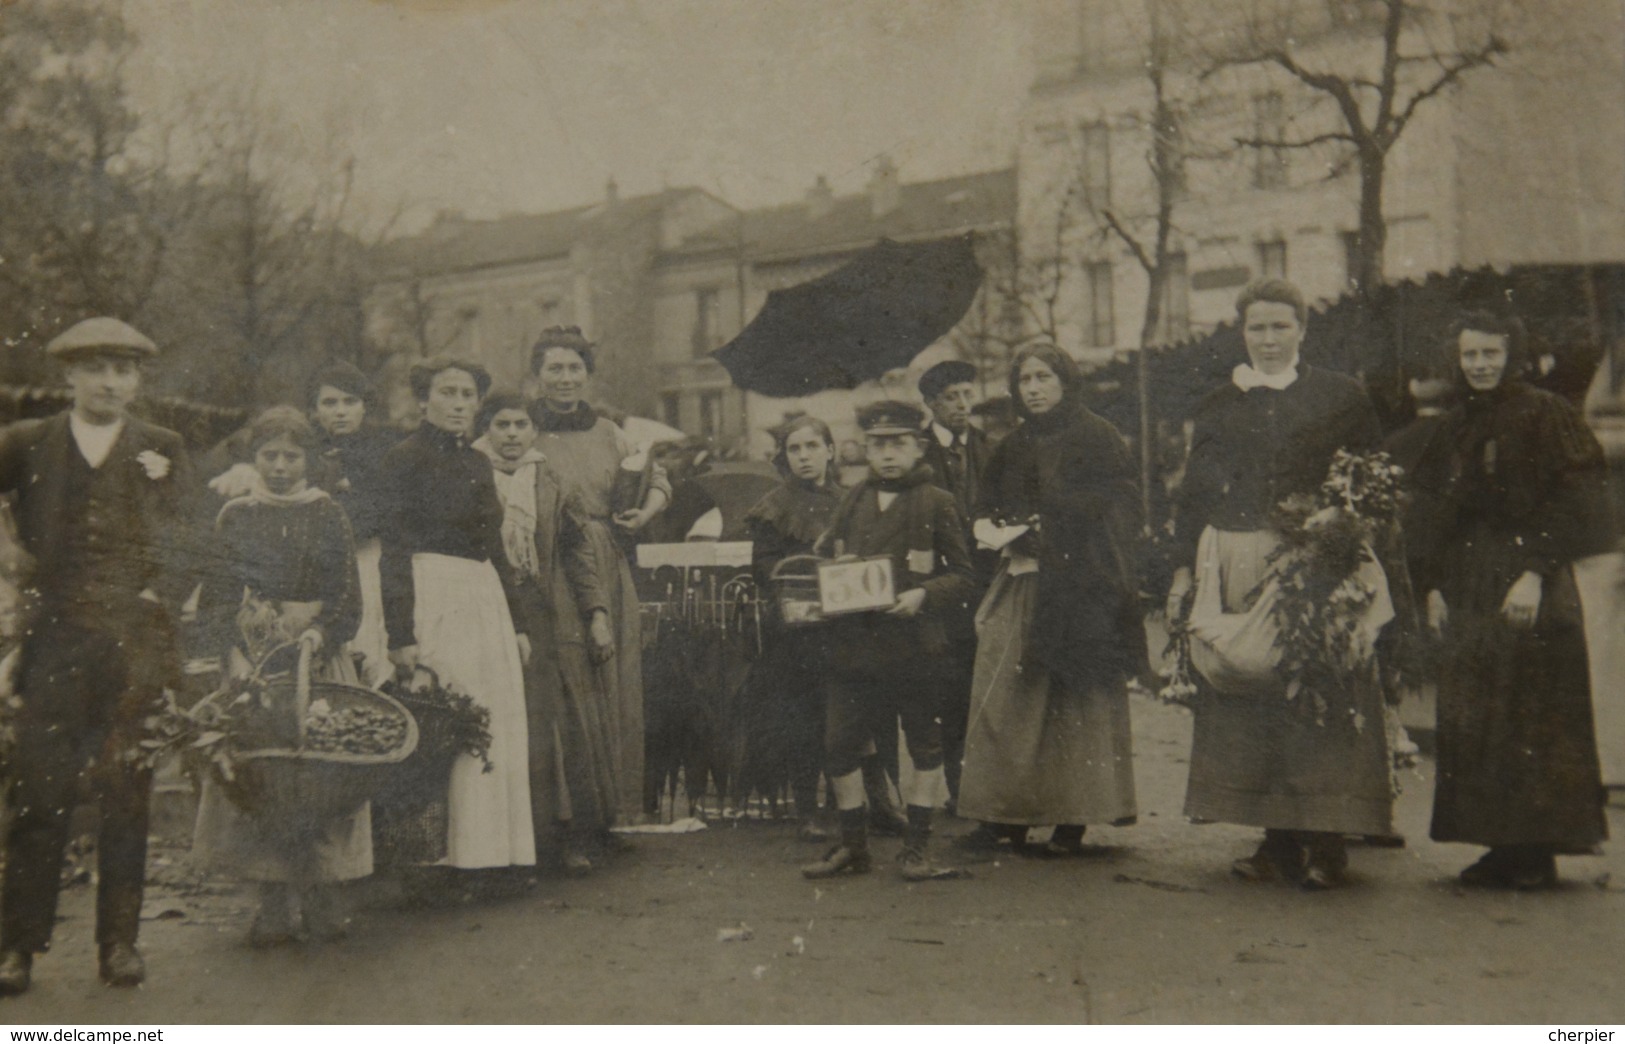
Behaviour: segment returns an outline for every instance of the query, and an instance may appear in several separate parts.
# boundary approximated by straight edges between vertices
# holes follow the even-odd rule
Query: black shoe
[[[303,915],[305,927],[310,937],[319,942],[335,942],[348,937],[352,921],[346,900],[332,885],[316,885],[305,896]]]
[[[953,879],[969,876],[967,872],[959,868],[936,865],[932,863],[923,848],[907,847],[898,856],[903,879],[912,883]]]
[[[1507,874],[1510,887],[1522,891],[1544,890],[1556,887],[1558,879],[1554,854],[1548,850],[1522,854]]]
[[[141,985],[145,978],[144,961],[134,945],[129,943],[104,944],[100,949],[99,968],[101,980],[108,986],[129,988]]]
[[[1491,848],[1488,852],[1473,864],[1463,869],[1457,877],[1462,886],[1473,888],[1512,888],[1510,862],[1504,849]]]
[[[820,861],[802,866],[801,872],[804,877],[811,880],[824,879],[842,875],[853,875],[867,873],[872,869],[872,858],[867,848],[856,849],[842,844],[828,851]]]
[[[1299,886],[1307,891],[1327,891],[1341,887],[1347,882],[1343,872],[1331,867],[1311,865],[1305,869]]]
[[[6,951],[0,954],[0,996],[10,996],[19,995],[27,991],[31,984],[32,954],[20,951]]]
[[[1243,880],[1256,883],[1269,882],[1283,877],[1289,881],[1300,882],[1305,878],[1307,854],[1300,842],[1284,833],[1271,831],[1266,833],[1266,837],[1252,856],[1232,862],[1232,874]]]

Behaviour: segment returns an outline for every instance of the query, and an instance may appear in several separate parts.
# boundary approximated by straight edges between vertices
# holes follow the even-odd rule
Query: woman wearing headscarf
[[[411,368],[411,387],[425,418],[419,428],[385,456],[379,481],[383,497],[381,587],[391,660],[418,685],[428,668],[446,688],[463,694],[490,712],[489,772],[475,756],[459,755],[453,764],[447,800],[447,864],[464,870],[535,864],[523,666],[531,655],[525,615],[503,540],[504,511],[487,457],[471,446],[471,430],[491,378],[481,366],[457,359],[435,359]]]
[[[753,665],[746,691],[747,739],[745,784],[768,788],[788,782],[803,840],[822,841],[832,835],[817,822],[819,776],[823,754],[824,697],[820,685],[823,643],[819,629],[794,629],[771,610],[763,653]],[[813,416],[802,414],[789,417],[771,431],[775,446],[773,461],[784,481],[753,506],[745,519],[752,544],[752,568],[759,592],[773,592],[772,574],[781,562],[793,556],[807,555],[830,522],[843,491],[834,476],[835,441],[828,425]]]
[[[1248,610],[1282,540],[1273,520],[1278,505],[1290,496],[1317,494],[1337,451],[1364,452],[1376,448],[1380,429],[1369,398],[1355,379],[1300,362],[1299,353],[1308,317],[1302,292],[1285,280],[1265,280],[1248,286],[1237,299],[1237,312],[1249,361],[1236,367],[1229,382],[1210,393],[1197,407],[1186,476],[1180,490],[1175,519],[1175,542],[1181,556],[1166,606],[1171,621],[1183,617],[1196,563],[1205,562],[1199,584],[1217,584],[1224,613]],[[1347,865],[1343,835],[1392,835],[1390,762],[1379,687],[1353,682],[1344,702],[1359,709],[1365,728],[1343,722],[1320,724],[1280,694],[1220,692],[1206,685],[1196,698],[1194,734],[1185,811],[1192,819],[1264,827],[1266,837],[1253,855],[1231,864],[1236,876],[1256,882],[1282,876],[1314,891],[1339,885]]]
[[[671,490],[662,468],[651,464],[636,467],[637,447],[620,427],[597,413],[584,397],[595,366],[594,347],[576,327],[554,327],[544,332],[532,352],[532,371],[539,395],[532,405],[532,415],[541,434],[536,446],[550,462],[565,497],[576,499],[585,514],[584,532],[597,566],[599,587],[606,594],[616,653],[599,666],[600,686],[606,697],[605,714],[611,736],[610,765],[618,798],[614,813],[625,821],[644,816],[644,715],[641,661],[642,635],[639,604],[630,563],[618,536],[632,537],[669,503]],[[642,490],[642,499],[634,504],[619,491]]]
[[[1587,853],[1608,836],[1592,709],[1585,634],[1572,566],[1577,559],[1611,550],[1616,533],[1604,455],[1595,437],[1566,400],[1528,385],[1523,330],[1516,321],[1481,313],[1463,317],[1451,342],[1463,401],[1452,410],[1436,452],[1420,464],[1421,478],[1441,489],[1444,508],[1435,543],[1420,555],[1430,624],[1444,635],[1446,652],[1439,680],[1437,726],[1438,765],[1431,833],[1435,840],[1488,846],[1487,854],[1459,874],[1466,886],[1545,888],[1557,882],[1555,855]]]
[[[546,457],[535,446],[537,434],[526,403],[519,394],[500,392],[487,396],[478,418],[474,447],[488,458],[504,510],[503,543],[525,613],[533,648],[526,675],[532,815],[539,839],[554,838],[564,869],[581,874],[593,869],[588,850],[592,840],[607,824],[616,799],[609,769],[609,744],[594,664],[613,654],[613,635],[592,549],[584,537],[585,517],[577,502],[565,497]]]
[[[1024,422],[994,450],[982,479],[976,529],[997,541],[1029,527],[1002,547],[1000,566],[977,614],[978,644],[958,814],[984,823],[983,835],[1023,831],[1028,826],[1056,824],[1046,855],[1078,854],[1087,823],[1126,825],[1137,818],[1126,680],[1143,670],[1146,646],[1134,567],[1141,520],[1134,464],[1118,431],[1084,405],[1081,376],[1074,360],[1050,343],[1020,347],[1012,361],[1008,387]]]

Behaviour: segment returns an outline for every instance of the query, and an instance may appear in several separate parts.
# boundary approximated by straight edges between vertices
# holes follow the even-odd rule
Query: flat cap
[[[147,358],[157,356],[158,350],[156,344],[129,324],[110,317],[97,317],[80,321],[50,341],[46,347],[47,355],[58,358],[90,351],[101,351]]]
[[[906,402],[894,400],[886,400],[859,407],[856,412],[858,426],[867,434],[883,435],[918,434],[924,427],[925,413],[919,406]]]
[[[960,360],[948,360],[936,364],[925,371],[918,381],[918,390],[928,400],[935,398],[948,388],[956,384],[977,382],[980,373],[973,364]]]

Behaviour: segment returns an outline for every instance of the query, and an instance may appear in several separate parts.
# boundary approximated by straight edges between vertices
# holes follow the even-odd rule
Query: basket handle
[[[806,577],[817,575],[817,564],[828,560],[816,555],[792,555],[782,559],[775,565],[768,579],[773,580],[783,579],[789,576]],[[814,568],[807,572],[788,572],[785,567],[793,565],[799,567],[807,563],[812,563]]]

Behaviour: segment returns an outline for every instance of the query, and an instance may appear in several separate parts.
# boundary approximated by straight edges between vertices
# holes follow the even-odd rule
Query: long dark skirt
[[[1194,707],[1195,721],[1185,813],[1192,818],[1277,829],[1379,835],[1392,833],[1392,777],[1380,689],[1374,679],[1348,692],[1364,721],[1362,729],[1345,722],[1321,724],[1282,697],[1220,694],[1204,686]],[[1227,612],[1239,612],[1268,569],[1267,558],[1277,541],[1272,533],[1211,531],[1204,538],[1217,540],[1222,601]]]
[[[1571,569],[1564,568],[1546,582],[1535,628],[1516,631],[1499,615],[1509,573],[1498,569],[1493,581],[1460,590],[1450,605],[1450,635],[1438,696],[1438,768],[1431,834],[1434,839],[1488,845],[1540,844],[1584,852],[1608,836],[1594,727],[1584,626]]]

